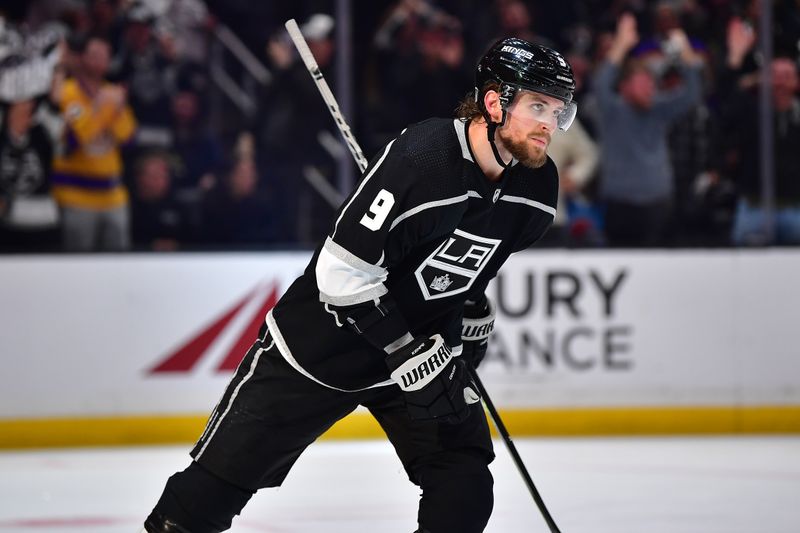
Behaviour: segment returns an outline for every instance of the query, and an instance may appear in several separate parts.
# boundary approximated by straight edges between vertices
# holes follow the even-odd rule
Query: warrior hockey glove
[[[467,300],[464,306],[462,324],[462,336],[463,348],[462,357],[476,369],[487,352],[489,336],[493,330],[495,317],[495,307],[485,294],[481,294],[477,300]]]
[[[451,348],[445,343],[441,335],[437,334],[429,338],[417,337],[410,343],[389,355],[385,360],[391,372],[391,377],[405,393],[405,402],[411,418],[417,420],[441,419],[448,423],[460,423],[469,416],[469,405],[480,401],[478,389],[470,377],[466,364],[461,358],[452,356]]]

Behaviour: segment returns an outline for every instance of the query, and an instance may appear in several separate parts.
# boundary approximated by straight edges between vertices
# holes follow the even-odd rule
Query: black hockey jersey
[[[468,121],[433,119],[412,126],[384,147],[370,163],[357,186],[340,209],[328,238],[315,252],[305,272],[290,287],[267,317],[268,329],[285,359],[302,374],[328,387],[349,391],[391,384],[384,359],[391,346],[382,351],[346,326],[341,309],[391,297],[395,311],[393,319],[409,331],[396,341],[401,345],[413,336],[439,334],[459,354],[463,302],[483,291],[510,254],[528,247],[543,235],[554,219],[558,185],[557,169],[550,158],[543,167],[534,170],[517,164],[506,170],[498,182],[489,181],[476,163],[467,140]]]

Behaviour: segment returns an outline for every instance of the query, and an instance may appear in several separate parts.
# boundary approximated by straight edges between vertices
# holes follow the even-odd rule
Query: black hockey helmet
[[[542,93],[559,99],[567,103],[571,103],[575,86],[572,69],[560,53],[552,49],[517,38],[508,38],[499,41],[489,49],[479,62],[476,71],[476,87],[479,92],[487,81],[494,81],[503,86],[510,86],[517,90],[526,89]]]

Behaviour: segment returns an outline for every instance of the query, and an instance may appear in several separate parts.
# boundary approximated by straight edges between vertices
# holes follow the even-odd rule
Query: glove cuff
[[[462,320],[462,330],[461,337],[463,341],[482,341],[488,338],[493,330],[496,312],[493,302],[487,298],[486,300],[487,308],[484,316],[476,318],[470,318],[464,317]]]
[[[399,385],[402,390],[407,392],[419,390],[431,383],[445,368],[452,358],[452,350],[444,341],[441,335],[436,334],[428,338],[419,338],[387,357],[387,364],[392,371],[390,377]]]

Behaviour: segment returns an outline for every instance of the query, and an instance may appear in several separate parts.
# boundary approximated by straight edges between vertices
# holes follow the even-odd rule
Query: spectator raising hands
[[[701,83],[697,57],[681,29],[672,30],[670,38],[678,50],[681,62],[679,66],[683,83],[668,91],[660,91],[653,74],[642,61],[627,56],[640,39],[635,18],[629,14],[623,14],[618,21],[616,31],[605,61],[597,70],[594,86],[600,114],[599,124],[602,170],[600,192],[606,207],[606,236],[611,246],[664,245],[673,207],[674,179],[670,164],[667,136],[669,126],[699,101],[701,94]]]

